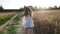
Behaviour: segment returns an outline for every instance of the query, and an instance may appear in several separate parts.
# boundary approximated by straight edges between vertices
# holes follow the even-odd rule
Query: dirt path
[[[20,23],[22,22],[19,19],[21,18],[19,16],[21,13],[20,14],[19,13],[14,16],[13,18],[11,18],[9,21],[6,22],[6,23],[1,26],[0,26],[0,34],[1,34],[1,31],[3,32],[3,34],[22,34],[23,31],[23,29],[21,28],[21,24]],[[16,16],[18,16],[16,17]],[[13,30],[12,29],[13,29]],[[13,31],[13,32],[12,32]]]
[[[17,14],[8,21],[4,24],[0,26],[0,31],[4,29],[3,28],[11,22],[12,22],[12,20],[19,14]]]
[[[19,20],[16,21],[16,18],[15,18],[16,16],[19,16],[20,14],[16,14],[14,17],[9,20],[9,21],[7,21],[6,23],[1,26],[0,26],[0,31],[3,31],[4,32],[4,34],[22,34],[24,32],[24,29],[23,28],[21,28],[21,24],[20,23],[22,22]],[[21,17],[17,18],[20,19]],[[12,30],[13,32],[11,32]],[[11,30],[9,31],[9,30]],[[12,29],[13,29],[13,30]]]

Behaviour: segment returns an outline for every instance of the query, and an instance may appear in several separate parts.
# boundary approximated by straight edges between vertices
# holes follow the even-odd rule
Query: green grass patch
[[[9,25],[8,24],[9,28],[7,30],[8,33],[6,34],[16,34],[16,32],[19,27],[18,23],[19,19],[19,18],[18,14],[12,21],[13,21],[13,23]]]
[[[4,24],[4,23],[10,19],[15,15],[18,13],[14,13],[16,14],[12,14],[5,17],[4,18],[0,18],[0,26]]]
[[[14,22],[16,22],[20,20],[18,15],[14,18]]]

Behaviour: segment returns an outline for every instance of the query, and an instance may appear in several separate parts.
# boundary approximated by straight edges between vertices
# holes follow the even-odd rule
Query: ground
[[[41,10],[41,11],[36,11],[36,12],[34,12],[33,19],[34,19],[34,24],[35,24],[34,31],[35,34],[60,34],[60,10]],[[11,32],[12,34],[16,34],[16,31],[15,31],[16,29],[15,28],[17,28],[17,34],[20,34],[21,31],[20,25],[18,23],[19,20],[18,19],[20,19],[20,18],[16,18],[12,20],[12,22],[13,24],[11,24],[7,26],[9,30],[8,30],[9,33]],[[13,31],[12,33],[11,31]],[[14,29],[14,30],[11,30]],[[10,32],[9,31],[10,30]],[[19,16],[19,15],[18,15]],[[16,19],[17,19],[17,20]],[[8,26],[9,26],[9,27]],[[15,31],[15,32],[14,31]]]

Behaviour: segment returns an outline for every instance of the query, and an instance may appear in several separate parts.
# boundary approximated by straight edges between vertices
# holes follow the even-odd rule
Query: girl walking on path
[[[33,34],[34,23],[33,19],[32,10],[30,7],[24,7],[24,14],[22,18],[22,26],[25,30],[24,34]]]

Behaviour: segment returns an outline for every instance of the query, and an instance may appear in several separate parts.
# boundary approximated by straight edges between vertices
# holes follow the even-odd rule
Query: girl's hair
[[[29,7],[24,7],[24,11],[25,11],[24,15],[27,16],[29,15],[32,16],[32,9]]]

